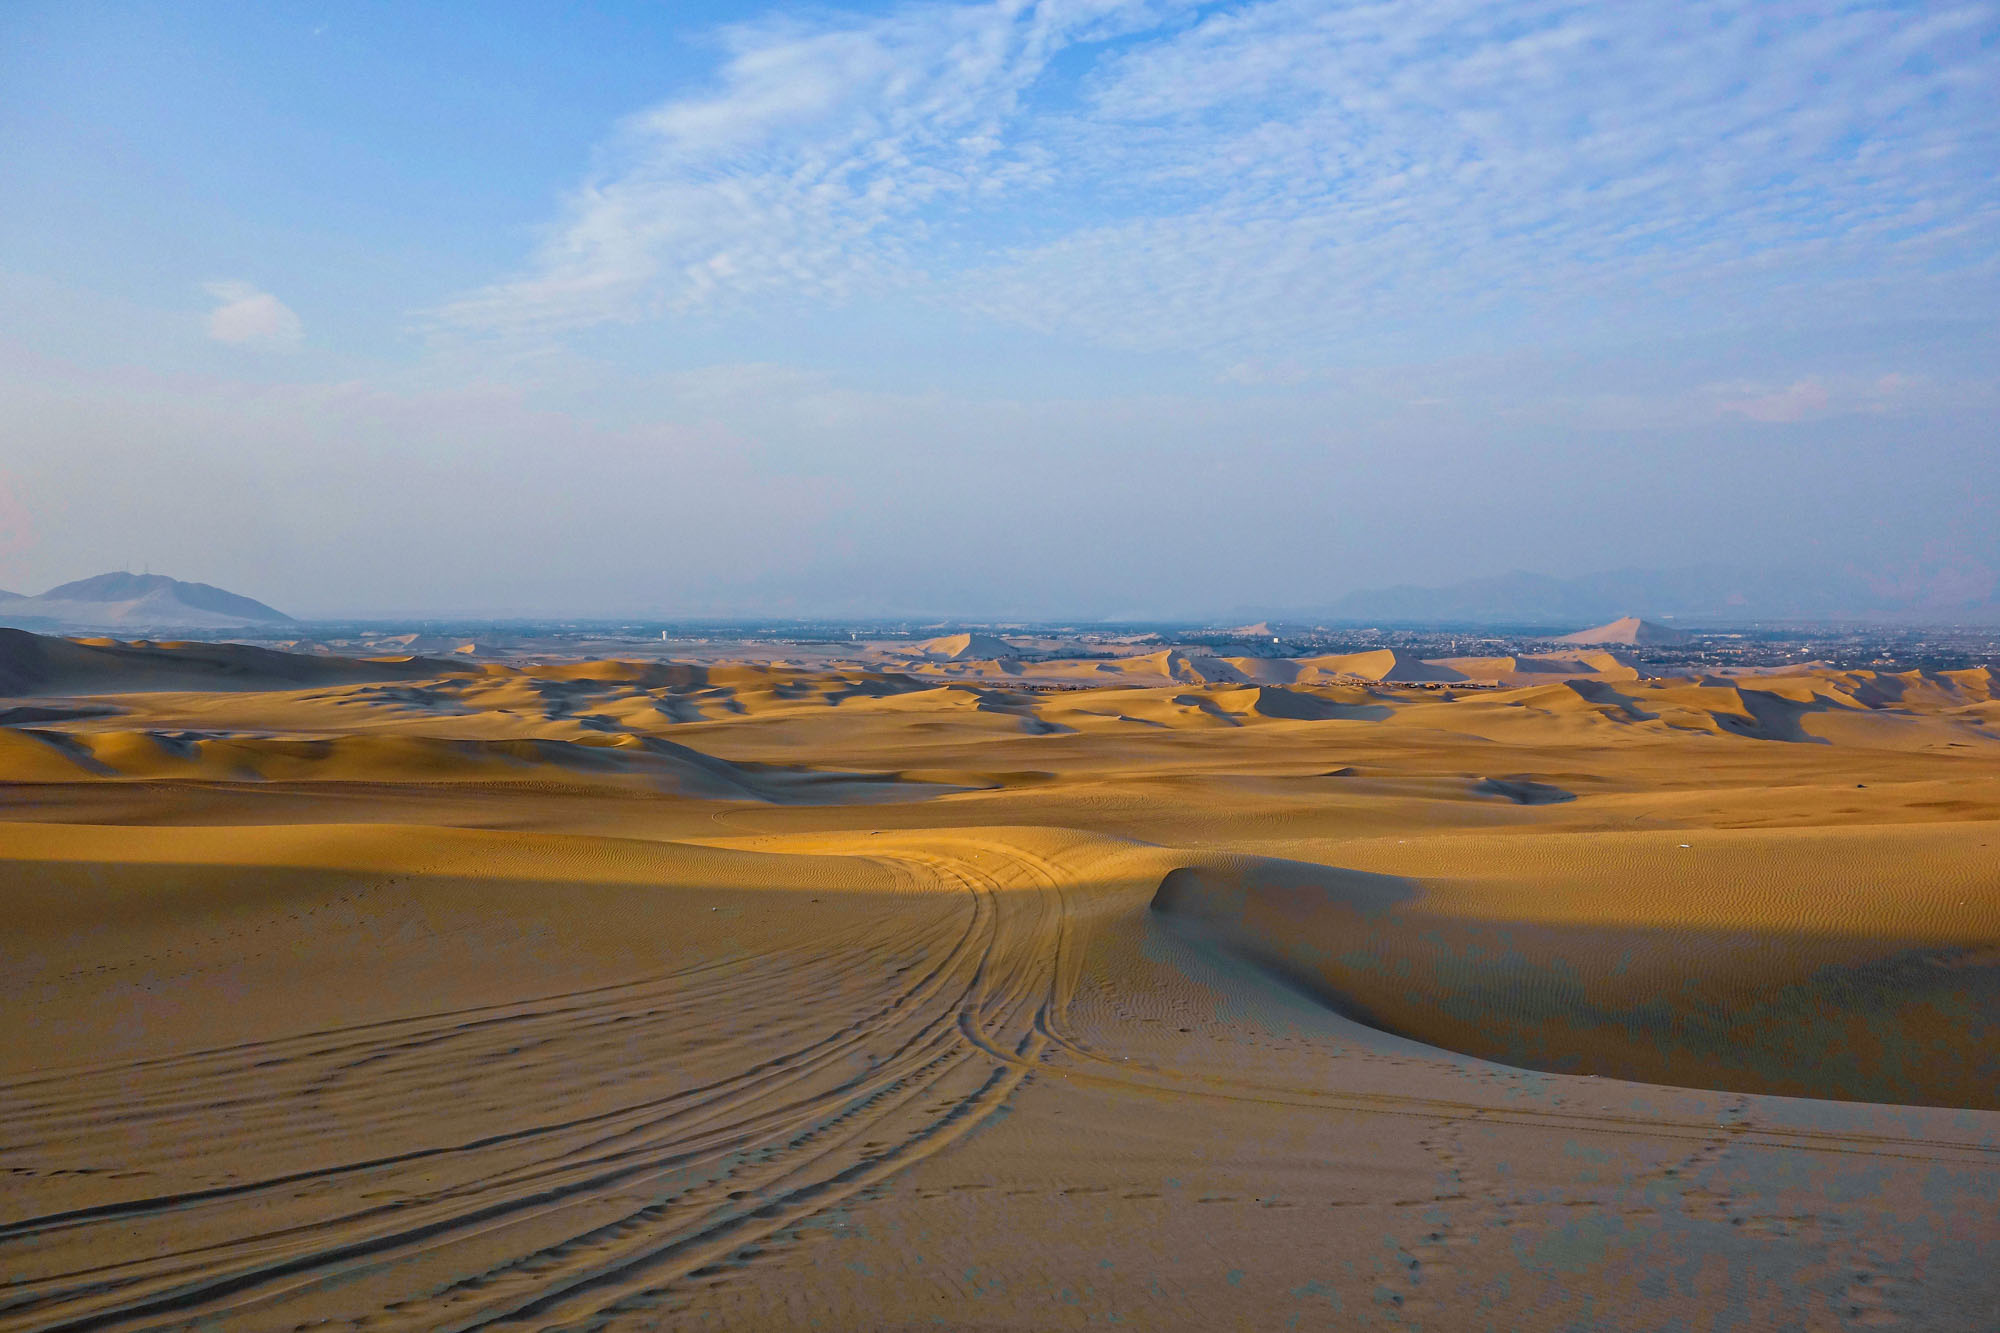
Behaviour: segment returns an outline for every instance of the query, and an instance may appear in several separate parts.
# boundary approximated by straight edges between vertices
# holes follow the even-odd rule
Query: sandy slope
[[[1993,1328],[2000,1311],[2000,735],[1989,672],[1710,683],[1544,673],[1546,683],[1457,695],[1332,682],[1301,663],[1230,681],[1169,655],[1093,688],[1030,688],[1002,674],[941,683],[904,673],[600,664],[302,684],[279,669],[197,694],[171,659],[157,691],[73,698],[48,674],[0,730],[0,1172],[0,1328],[953,1327]]]

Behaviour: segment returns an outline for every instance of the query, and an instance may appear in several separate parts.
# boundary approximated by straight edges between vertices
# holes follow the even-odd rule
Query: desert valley
[[[864,666],[758,651],[704,661],[370,658],[0,631],[4,987],[0,989],[0,1329],[854,1327],[1992,1328],[2000,1218],[2000,677],[1993,669],[1659,675],[1597,646],[1494,659],[1220,657],[1178,648],[1070,658],[977,657],[1001,640],[964,634]]]
[[[0,12],[0,1033],[0,1333],[674,1333],[1417,1330],[1429,1333],[2000,1333],[2000,0],[1382,3],[1378,0],[607,0],[596,4],[6,0]]]

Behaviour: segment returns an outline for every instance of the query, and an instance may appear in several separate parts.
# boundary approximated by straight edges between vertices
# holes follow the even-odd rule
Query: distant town
[[[971,663],[1132,658],[1172,650],[1200,658],[1327,658],[1388,651],[1399,665],[1369,677],[1386,684],[1476,683],[1484,673],[1474,665],[1519,655],[1560,657],[1588,650],[1615,652],[1618,666],[1651,675],[1757,673],[1810,668],[1840,670],[1939,670],[2000,665],[2000,628],[1989,622],[1747,620],[1737,624],[1630,613],[1601,625],[1549,623],[1432,623],[1264,620],[1254,623],[813,619],[784,620],[407,618],[307,621],[228,590],[149,573],[113,572],[59,586],[33,597],[0,592],[0,625],[46,634],[109,634],[118,638],[234,641],[318,655],[414,655],[476,660],[673,659],[759,658],[813,665],[892,667],[905,661]],[[1424,673],[1410,663],[1454,663],[1451,671]]]
[[[1171,649],[1222,657],[1313,657],[1389,649],[1409,659],[1471,658],[1559,650],[1575,626],[1466,627],[1270,626],[1275,632],[1251,634],[1224,627],[1160,623],[1127,624],[807,621],[735,622],[450,620],[291,624],[281,631],[177,632],[177,637],[222,638],[302,651],[452,653],[470,657],[586,658],[611,656],[648,659],[749,655],[863,663],[906,652],[943,635],[971,632],[1003,638],[1024,658],[1120,658]],[[1937,670],[2000,665],[2000,630],[1984,626],[1751,625],[1687,630],[1683,642],[1608,645],[1629,663],[1659,673],[1768,671],[1815,666],[1841,670]]]

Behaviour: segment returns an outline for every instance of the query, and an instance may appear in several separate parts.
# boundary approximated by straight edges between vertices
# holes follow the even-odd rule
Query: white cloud
[[[1728,397],[1720,405],[1723,412],[1767,423],[1793,423],[1825,417],[1835,410],[1833,399],[1825,380],[1809,375],[1781,388],[1762,390],[1741,386],[1751,390],[1745,395]]]
[[[1745,381],[1710,385],[1702,393],[1720,414],[1766,423],[1787,424],[1858,414],[1881,415],[1908,409],[1942,405],[1964,396],[1964,387],[1939,383],[1929,378],[1901,372],[1890,372],[1877,375],[1807,375],[1783,384],[1763,384]]]
[[[1274,361],[1248,360],[1236,362],[1223,368],[1215,377],[1216,383],[1249,387],[1293,387],[1318,378],[1311,369],[1294,359],[1281,359]]]
[[[523,271],[437,311],[443,325],[480,332],[543,332],[664,315],[693,319],[738,305],[837,302],[863,293],[911,291],[960,314],[1024,325],[1103,347],[1210,354],[1218,366],[1306,359],[1369,346],[1386,329],[1416,329],[1447,340],[1480,323],[1543,324],[1575,338],[1644,318],[1693,326],[1820,311],[1926,314],[2000,293],[2000,193],[1990,155],[2000,67],[2000,7],[1990,0],[1922,12],[1885,0],[1829,7],[1814,0],[1659,0],[1655,3],[1266,0],[1217,8],[1118,0],[910,4],[882,16],[752,24],[725,30],[727,57],[709,94],[662,103],[624,124]]]
[[[629,119],[603,154],[609,164],[569,197],[562,217],[525,274],[462,298],[439,312],[447,324],[502,331],[560,328],[710,306],[740,295],[794,294],[836,299],[859,285],[894,282],[913,267],[926,238],[923,210],[950,201],[976,199],[1049,178],[1044,154],[1006,133],[1021,97],[1057,50],[1121,12],[1144,8],[1131,0],[1082,0],[1037,4],[911,6],[879,19],[811,28],[792,21],[727,29],[730,54],[713,95],[666,103]]]
[[[1006,317],[1134,350],[1364,347],[1383,331],[1416,328],[1448,340],[1460,329],[1546,321],[1573,338],[1605,323],[1622,335],[1634,311],[1655,322],[1770,317],[1801,305],[1837,309],[1863,292],[1925,312],[1945,270],[1992,285],[1994,263],[1963,231],[2000,235],[2000,196],[1987,169],[1996,56],[1962,39],[1967,21],[1995,25],[1992,5],[1962,11],[1955,27],[1915,24],[1899,6],[1705,3],[1603,7],[1564,3],[1320,4],[1280,0],[1227,11],[1099,62],[1069,160],[1123,189],[1138,213],[1007,251],[961,283],[967,297]]]
[[[207,293],[219,304],[209,313],[207,324],[210,337],[217,341],[234,345],[259,345],[285,348],[296,347],[303,339],[303,326],[297,315],[273,295],[242,281],[219,281],[206,284]]]

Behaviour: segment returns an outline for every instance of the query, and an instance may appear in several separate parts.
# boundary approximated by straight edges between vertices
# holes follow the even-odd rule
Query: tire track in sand
[[[635,1047],[686,1052],[670,1038],[720,1007],[742,1011],[741,1040],[712,1043],[706,1058],[727,1072],[659,1093],[460,1140],[318,1163],[300,1170],[0,1222],[0,1259],[17,1278],[0,1298],[0,1329],[169,1329],[234,1319],[263,1325],[345,1311],[425,1329],[568,1325],[670,1299],[675,1285],[849,1200],[962,1138],[1002,1107],[1038,1061],[1047,1038],[1036,1028],[1062,978],[1041,947],[1048,905],[1001,882],[1001,853],[985,846],[962,855],[876,852],[910,882],[956,893],[966,906],[949,924],[897,940],[827,940],[810,958],[755,958],[513,1005],[356,1027],[0,1087],[0,1128],[9,1144],[174,1143],[205,1116],[234,1116],[239,1132],[274,1131],[316,1099],[361,1142],[369,1129],[423,1123],[423,1094],[477,1069],[504,1070],[508,1083],[490,1109],[502,1116],[551,1064],[562,1064],[565,1084],[629,1093]],[[846,996],[845,1023],[808,1036],[778,1014]],[[885,973],[881,962],[899,946],[916,959]],[[856,997],[872,970],[877,989]]]
[[[950,896],[952,912],[827,935],[807,950],[744,955],[608,987],[0,1084],[0,1160],[113,1160],[135,1180],[178,1178],[187,1189],[123,1195],[86,1207],[0,1220],[0,1329],[172,1329],[231,1322],[282,1328],[324,1320],[429,1329],[586,1326],[676,1308],[707,1282],[967,1137],[1034,1077],[1192,1097],[1410,1117],[1449,1127],[1468,1115],[1556,1130],[1713,1140],[1714,1126],[1262,1082],[1140,1061],[1081,1041],[1067,1021],[1086,946],[1074,893],[1079,867],[987,830],[865,844],[912,892]],[[196,1182],[170,1160],[210,1116],[232,1116],[236,1133],[284,1139],[297,1170]],[[1991,1156],[1974,1145],[1743,1126],[1730,1137],[1736,1145],[1946,1159]],[[440,1138],[433,1099],[474,1086],[457,1119],[489,1132]]]

